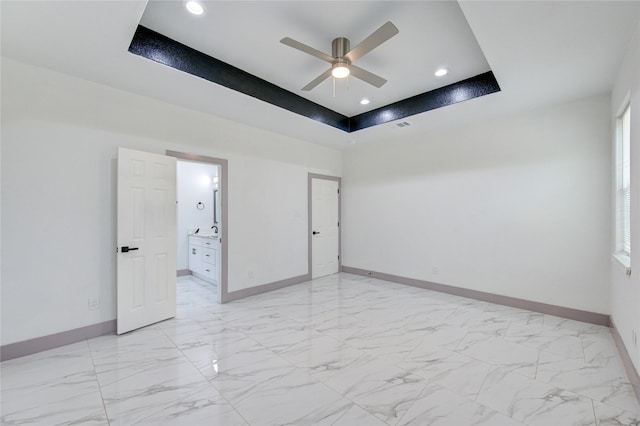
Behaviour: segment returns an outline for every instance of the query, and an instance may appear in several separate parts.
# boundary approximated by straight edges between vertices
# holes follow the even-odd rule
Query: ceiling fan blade
[[[315,79],[302,88],[301,90],[306,91],[310,91],[330,76],[331,76],[332,69],[330,67],[328,70],[324,72],[319,76]]]
[[[352,64],[349,67],[350,71],[353,76],[374,86],[378,88],[382,87],[387,81],[387,80],[381,77],[363,69]]]
[[[387,22],[375,31],[359,44],[348,52],[345,56],[350,62],[354,62],[361,57],[399,33],[398,29],[392,22]]]
[[[281,43],[311,55],[328,62],[331,63],[335,60],[333,57],[324,53],[320,51],[288,37],[286,37],[280,40]]]

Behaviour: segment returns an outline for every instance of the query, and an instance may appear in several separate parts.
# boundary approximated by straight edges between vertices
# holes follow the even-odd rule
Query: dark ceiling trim
[[[129,48],[130,52],[226,87],[320,122],[337,128],[344,131],[348,131],[349,125],[349,118],[345,116],[284,89],[238,68],[198,51],[147,28],[139,25]]]
[[[129,48],[130,52],[253,97],[298,114],[347,132],[353,132],[431,110],[500,91],[500,87],[491,71],[479,75],[447,86],[423,93],[353,117],[348,117],[286,90],[247,72],[196,50],[140,25],[135,33]]]
[[[500,91],[500,88],[492,72],[490,71],[473,77],[396,102],[374,110],[350,117],[350,132],[385,123],[428,111]]]

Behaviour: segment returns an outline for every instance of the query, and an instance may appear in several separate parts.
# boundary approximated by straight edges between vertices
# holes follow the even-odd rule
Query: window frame
[[[631,222],[630,215],[631,211],[630,207],[631,201],[631,163],[630,154],[631,136],[630,132],[631,108],[630,100],[626,100],[616,117],[615,148],[615,172],[614,211],[615,239],[614,256],[619,261],[627,268],[627,273],[630,273],[631,241]]]

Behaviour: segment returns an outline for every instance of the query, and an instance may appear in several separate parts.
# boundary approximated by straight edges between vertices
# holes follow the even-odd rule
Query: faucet
[[[212,225],[211,229],[217,234],[219,231],[217,226],[216,225]]]

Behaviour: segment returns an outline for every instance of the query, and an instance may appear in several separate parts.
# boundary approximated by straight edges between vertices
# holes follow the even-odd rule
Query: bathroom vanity
[[[217,276],[219,245],[219,239],[218,235],[210,234],[191,234],[189,237],[189,268],[193,275],[208,282],[217,284]]]

